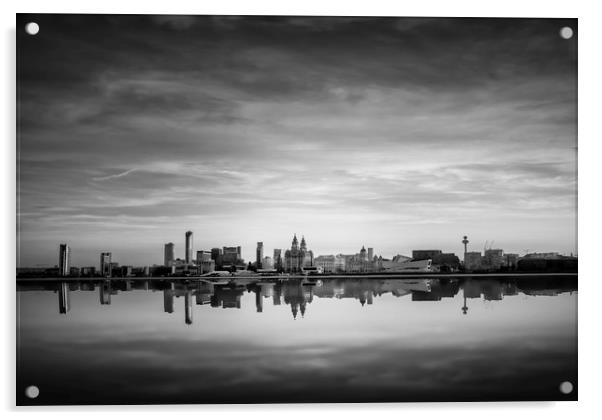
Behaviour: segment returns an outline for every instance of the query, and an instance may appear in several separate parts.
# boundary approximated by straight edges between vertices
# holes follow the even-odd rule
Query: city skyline
[[[463,255],[459,235],[469,235],[473,249],[480,250],[487,240],[514,254],[530,250],[576,254],[576,146],[576,36],[568,40],[558,36],[561,26],[578,26],[574,19],[341,18],[178,16],[124,16],[36,15],[43,37],[19,35],[18,266],[55,265],[59,243],[70,244],[72,265],[96,265],[98,252],[110,249],[115,260],[142,266],[162,260],[163,244],[173,241],[180,257],[183,245],[173,232],[195,231],[195,249],[240,244],[246,261],[253,261],[257,240],[270,250],[287,246],[290,231],[310,236],[315,254],[356,252],[362,245],[372,246],[382,255],[406,254],[410,249],[435,248]]]

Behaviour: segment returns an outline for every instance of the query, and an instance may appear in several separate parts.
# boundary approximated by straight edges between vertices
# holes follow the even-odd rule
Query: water
[[[17,404],[117,404],[436,401],[535,400],[577,400],[577,276],[526,277],[435,279],[323,279],[311,284],[301,280],[273,281],[239,280],[221,284],[134,279],[130,280],[58,282],[50,281],[19,281],[18,288]],[[26,398],[24,391],[28,385],[35,385],[41,390],[37,399]],[[574,390],[567,396],[558,389],[563,381],[573,382]]]

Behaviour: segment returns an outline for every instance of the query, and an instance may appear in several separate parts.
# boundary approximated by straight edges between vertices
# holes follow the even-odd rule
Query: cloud
[[[139,236],[144,243],[161,243],[183,228],[204,229],[203,239],[218,242],[236,240],[250,245],[262,238],[276,242],[282,230],[316,232],[316,247],[321,236],[338,237],[343,244],[362,234],[389,250],[400,245],[395,237],[376,237],[377,224],[396,227],[392,234],[410,241],[439,241],[441,235],[450,235],[446,246],[461,251],[453,232],[478,226],[479,235],[510,236],[508,225],[530,237],[524,241],[551,242],[555,248],[574,251],[576,117],[576,43],[559,38],[558,27],[577,24],[573,19],[452,19],[164,16],[40,15],[41,37],[19,37],[19,197],[24,261],[55,263],[53,236],[88,238],[87,249],[101,235],[102,223],[123,229],[157,223],[156,234]],[[133,260],[145,260],[143,247],[131,250]],[[77,214],[96,218],[85,228]],[[508,247],[534,248],[512,242]]]
[[[91,178],[95,181],[105,181],[109,180],[123,177],[128,175],[136,170],[136,168],[133,168],[120,173],[106,176],[102,177],[97,177]]]

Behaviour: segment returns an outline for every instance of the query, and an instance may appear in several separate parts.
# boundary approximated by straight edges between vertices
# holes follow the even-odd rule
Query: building
[[[80,271],[80,275],[83,277],[93,277],[96,273],[95,267],[91,266],[87,267],[81,267]]]
[[[197,251],[196,263],[199,268],[199,274],[203,274],[208,273],[215,271],[215,262],[212,258],[212,252],[208,251]]]
[[[279,272],[283,270],[282,250],[280,249],[274,249],[273,256],[273,260],[274,270],[275,268]]]
[[[310,249],[308,252],[306,242],[303,236],[300,246],[295,233],[292,243],[291,248],[285,252],[284,261],[284,270],[287,272],[301,272],[304,267],[309,267],[313,266],[313,253]]]
[[[314,258],[314,265],[319,268],[321,268],[323,273],[332,273],[336,272],[336,257],[333,255],[322,255]]]
[[[235,247],[223,247],[222,264],[231,266],[245,264],[241,257],[241,246]]]
[[[458,257],[453,253],[442,253],[435,256],[432,260],[432,264],[438,267],[440,271],[445,272],[450,272],[457,271],[460,266],[460,261]]]
[[[212,248],[211,253],[211,259],[215,262],[215,266],[216,270],[221,270],[222,266],[222,249],[220,248]]]
[[[337,254],[335,257],[334,266],[335,264],[334,271],[335,272],[345,272],[346,270],[346,264],[347,260],[350,256],[342,254]]]
[[[442,254],[442,250],[413,250],[412,253],[412,259],[417,260],[422,260],[433,259],[438,255]]]
[[[66,276],[70,275],[70,247],[66,244],[60,244],[59,257],[59,276]]]
[[[112,255],[110,252],[102,252],[100,255],[100,275],[104,277],[110,277],[111,275],[112,265],[111,261]]]
[[[262,268],[263,256],[263,242],[257,242],[256,255],[256,267],[257,269],[261,269]]]
[[[480,252],[466,252],[464,256],[464,269],[467,271],[474,271],[482,269],[482,256]]]
[[[367,257],[369,261],[373,261],[374,257],[374,249],[370,247],[368,248]]]
[[[504,263],[503,265],[507,267],[509,269],[516,269],[519,257],[519,255],[517,254],[511,253],[507,253],[505,254],[504,255]]]
[[[542,252],[538,253],[528,253],[521,258],[526,259],[555,259],[562,258],[558,252]]]
[[[188,264],[192,264],[193,254],[193,232],[188,230],[185,234],[185,263]]]
[[[486,249],[484,253],[482,264],[489,270],[499,270],[504,263],[503,253],[503,249]]]
[[[174,265],[173,264],[175,260],[175,248],[174,244],[170,242],[164,245],[164,266],[168,267],[172,265]]]
[[[352,255],[347,257],[345,263],[345,272],[370,272],[375,271],[375,265],[373,260],[368,258],[368,253],[364,245],[358,254]]]
[[[274,268],[273,261],[271,257],[267,256],[264,256],[261,263],[261,269],[266,270],[273,270]]]

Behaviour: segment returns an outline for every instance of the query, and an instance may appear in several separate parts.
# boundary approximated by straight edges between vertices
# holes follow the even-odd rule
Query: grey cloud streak
[[[44,32],[38,38],[19,35],[20,197],[23,263],[54,263],[57,241],[74,242],[74,248],[93,250],[98,240],[107,248],[117,232],[136,234],[143,246],[120,250],[131,263],[147,262],[146,254],[190,228],[199,234],[198,247],[225,245],[225,241],[241,241],[250,257],[254,241],[262,240],[274,247],[285,247],[292,231],[314,232],[313,245],[317,252],[338,252],[316,234],[337,235],[353,224],[357,232],[340,237],[340,243],[371,241],[376,249],[404,251],[429,240],[459,251],[458,236],[472,233],[477,241],[499,237],[509,251],[532,247],[531,242],[546,243],[563,252],[575,252],[576,142],[576,40],[561,40],[557,29],[568,24],[576,29],[576,20],[538,19],[412,19],[233,17],[36,15]],[[391,239],[371,234],[376,223],[394,226]],[[529,237],[513,239],[509,227]],[[94,264],[96,254],[80,257]]]

